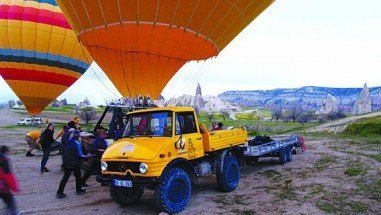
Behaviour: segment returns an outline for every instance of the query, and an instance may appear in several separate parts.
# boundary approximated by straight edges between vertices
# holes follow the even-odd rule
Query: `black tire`
[[[286,160],[287,162],[291,162],[292,160],[293,155],[292,152],[292,146],[288,146],[286,149]]]
[[[126,187],[117,187],[110,184],[109,187],[110,195],[113,201],[123,207],[134,205],[140,201],[143,193],[143,189],[140,187],[124,188]]]
[[[251,156],[249,157],[245,157],[245,159],[244,160],[247,165],[252,165],[257,162],[258,162],[259,158],[260,157],[255,156]]]
[[[287,155],[286,150],[287,152],[286,148],[284,148],[280,150],[279,153],[279,160],[280,164],[285,164],[287,161]]]
[[[217,174],[217,182],[220,189],[225,192],[229,192],[235,190],[239,183],[240,171],[239,165],[237,159],[232,155],[226,155],[224,159],[222,164],[223,166],[221,171]]]
[[[161,212],[165,212],[169,214],[174,214],[183,211],[188,204],[190,199],[191,193],[191,181],[189,176],[187,172],[180,168],[173,168],[166,171],[162,177],[162,181],[157,185],[155,191],[155,195],[156,203]]]

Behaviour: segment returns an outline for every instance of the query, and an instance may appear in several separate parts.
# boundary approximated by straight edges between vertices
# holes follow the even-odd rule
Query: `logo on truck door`
[[[186,142],[185,138],[180,138],[175,144],[175,148],[179,150],[184,150]]]

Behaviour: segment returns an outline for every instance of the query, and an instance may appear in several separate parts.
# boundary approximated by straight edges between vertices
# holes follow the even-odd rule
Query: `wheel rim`
[[[231,164],[228,169],[227,174],[227,180],[229,184],[236,183],[238,179],[238,171],[237,167],[233,164]]]
[[[176,179],[171,182],[171,183],[168,194],[169,200],[175,204],[181,204],[186,198],[186,194],[188,191],[188,189],[185,182],[183,180],[179,179]]]

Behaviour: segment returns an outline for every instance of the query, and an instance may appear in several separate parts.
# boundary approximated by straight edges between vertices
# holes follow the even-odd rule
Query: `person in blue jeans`
[[[49,171],[46,166],[48,160],[50,155],[52,143],[56,142],[53,136],[54,134],[54,125],[51,123],[49,123],[46,128],[41,135],[40,140],[41,147],[43,152],[43,156],[41,162],[41,167],[40,169],[41,173],[45,172],[49,172]]]
[[[76,185],[76,195],[81,195],[86,193],[86,189],[82,189],[80,166],[83,158],[88,158],[88,156],[83,153],[81,144],[79,140],[79,132],[73,128],[69,129],[70,135],[68,140],[65,144],[63,148],[63,163],[64,175],[61,180],[59,187],[55,196],[60,199],[66,197],[66,194],[64,194],[64,190],[71,173],[73,172],[75,177]]]

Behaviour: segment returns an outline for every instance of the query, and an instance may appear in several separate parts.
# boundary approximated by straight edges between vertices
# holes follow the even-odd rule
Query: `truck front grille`
[[[129,169],[130,170],[134,173],[139,173],[139,167],[140,163],[138,162],[132,162],[114,161],[109,161],[111,162],[107,162],[108,166],[107,171],[114,172],[124,172]]]

